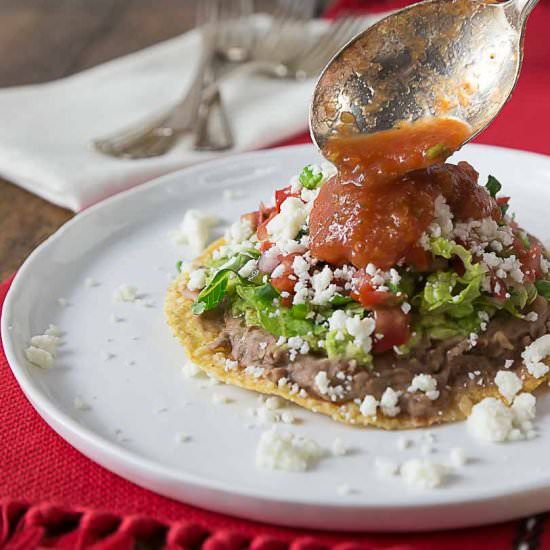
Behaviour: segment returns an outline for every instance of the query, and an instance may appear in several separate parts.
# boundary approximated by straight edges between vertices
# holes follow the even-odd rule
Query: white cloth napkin
[[[186,137],[169,153],[161,157],[139,160],[127,160],[110,158],[95,151],[91,143],[94,138],[105,136],[164,110],[179,98],[191,81],[199,57],[200,37],[196,30],[64,79],[38,85],[0,89],[0,175],[53,203],[78,211],[108,196],[192,163],[212,158],[216,153],[196,152],[191,149],[191,138]],[[298,82],[250,76],[225,82],[221,91],[230,117],[236,144],[231,153],[264,147],[306,129],[309,103],[314,83],[314,79]],[[381,17],[365,17],[365,27]],[[327,23],[318,21],[312,24],[319,26]]]

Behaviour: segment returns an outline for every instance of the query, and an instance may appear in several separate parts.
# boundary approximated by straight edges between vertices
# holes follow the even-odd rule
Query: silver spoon
[[[310,129],[313,140],[320,149],[342,123],[354,133],[366,134],[394,127],[397,122],[431,116],[460,118],[471,126],[472,134],[467,141],[479,134],[495,117],[510,97],[518,78],[523,54],[523,36],[528,16],[538,0],[509,0],[500,3],[478,0],[427,0],[392,14],[355,37],[334,57],[321,74],[316,86],[310,112]]]

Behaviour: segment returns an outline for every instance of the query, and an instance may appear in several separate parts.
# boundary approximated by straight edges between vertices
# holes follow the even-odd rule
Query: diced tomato
[[[295,283],[296,282],[288,278],[288,274],[284,274],[274,278],[272,278],[270,282],[272,286],[281,292],[293,292]]]
[[[260,243],[260,247],[259,248],[260,252],[265,252],[274,246],[274,245],[275,244],[268,240],[265,240]]]
[[[416,245],[408,249],[405,255],[405,262],[409,265],[413,267],[416,271],[421,272],[427,271],[433,259],[433,257],[431,253],[420,246]]]
[[[294,259],[298,254],[294,253],[285,256],[280,259],[280,264],[283,268],[282,273],[278,276],[271,279],[271,285],[281,292],[287,292],[292,295],[294,293],[294,287],[298,278],[294,274],[292,266]],[[283,305],[287,305],[283,297]],[[292,296],[290,298],[290,303],[292,303]]]
[[[521,263],[525,282],[533,282],[542,276],[541,266],[541,257],[543,250],[543,245],[536,239],[530,236],[530,245],[528,250],[520,239],[516,238],[513,245],[516,255]]]
[[[498,206],[503,206],[508,204],[510,200],[510,197],[502,196],[504,197],[498,197],[496,200]]]
[[[508,291],[506,284],[499,278],[493,273],[492,273],[490,277],[490,285],[491,291],[494,297],[502,301],[506,300],[506,296]]]
[[[285,307],[291,307],[293,303],[293,293],[289,293],[291,294],[288,296],[282,297],[280,298],[281,304]]]
[[[398,301],[395,295],[386,291],[378,291],[371,282],[371,277],[366,273],[364,269],[359,269],[354,276],[355,287],[350,296],[362,304],[365,307],[371,309],[377,306],[394,304]]]
[[[258,225],[260,225],[266,220],[271,217],[275,214],[276,210],[274,207],[270,207],[261,202],[259,208],[257,215],[258,217]]]
[[[241,215],[241,220],[248,221],[253,229],[257,231],[259,227],[266,224],[276,213],[275,207],[267,207],[264,203],[260,203],[259,209],[255,211]]]
[[[290,185],[286,187],[275,191],[275,198],[276,208],[277,212],[280,212],[280,206],[289,196],[298,197],[301,195],[298,193],[293,193]]]
[[[277,213],[274,208],[273,211],[268,215],[263,220],[258,226],[257,231],[257,235],[259,240],[264,240],[268,238],[269,234],[267,230],[267,226],[270,221],[277,215]]]
[[[386,291],[366,290],[366,285],[364,285],[359,292],[355,291],[352,292],[352,297],[361,303],[365,307],[369,309],[382,305],[387,305],[395,300],[394,295]]]
[[[384,336],[376,342],[376,337],[373,346],[373,352],[379,354],[391,350],[394,346],[398,346],[404,344],[409,340],[411,335],[410,320],[410,314],[405,314],[400,307],[394,307],[390,308],[384,308],[376,309],[374,313],[375,321],[375,333]]]

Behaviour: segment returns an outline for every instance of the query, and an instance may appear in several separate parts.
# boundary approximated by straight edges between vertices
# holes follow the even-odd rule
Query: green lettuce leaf
[[[472,254],[462,246],[441,237],[433,240],[431,244],[432,254],[448,259],[457,256],[463,263],[465,271],[462,276],[454,271],[439,271],[428,275],[423,291],[413,299],[413,303],[419,307],[421,313],[444,313],[450,317],[457,319],[468,317],[476,310],[474,302],[481,294],[481,284],[483,273],[482,266],[473,263]]]
[[[459,318],[470,315],[474,310],[473,302],[481,293],[480,288],[481,280],[481,276],[468,281],[454,272],[436,272],[428,277],[427,281],[419,300],[418,301],[421,312],[431,312],[446,313],[452,317]]]
[[[500,182],[493,176],[489,174],[488,179],[488,180],[485,186],[491,197],[495,198],[502,188],[502,186]]]
[[[325,345],[324,347],[328,357],[331,359],[339,359],[354,360],[363,365],[372,365],[372,355],[353,343],[350,337],[346,335],[343,338],[339,331],[329,331],[325,339]]]
[[[192,310],[194,314],[198,315],[216,308],[224,298],[230,278],[235,276],[234,272],[228,269],[224,269],[217,272],[211,280],[199,294],[192,306]]]
[[[484,272],[481,266],[473,261],[472,254],[462,246],[452,241],[439,237],[431,241],[431,250],[434,255],[450,260],[454,257],[459,257],[464,267],[464,274],[460,275],[452,269],[445,271],[441,270],[431,274],[427,278],[424,286],[418,294],[413,297],[412,302],[418,309],[418,313],[415,317],[414,329],[418,336],[400,350],[403,354],[409,352],[420,339],[424,335],[437,340],[459,336],[467,336],[473,332],[479,332],[481,323],[479,316],[480,311],[491,312],[495,310],[484,306],[481,285]]]
[[[432,253],[436,256],[442,257],[446,259],[450,259],[454,256],[457,256],[463,262],[465,269],[465,277],[473,277],[482,272],[480,264],[473,264],[473,258],[471,253],[461,245],[458,244],[443,237],[439,237],[432,240],[430,244]]]
[[[275,336],[290,337],[294,336],[309,337],[323,335],[327,329],[320,325],[316,325],[311,319],[305,319],[310,309],[304,304],[295,305],[289,308],[281,307],[276,297],[274,302],[273,292],[278,295],[270,284],[259,286],[237,285],[236,292],[243,303],[234,306],[244,314],[246,323],[259,326]]]
[[[415,327],[416,334],[424,334],[432,339],[441,340],[458,336],[466,337],[473,333],[478,333],[480,330],[481,321],[477,312],[473,310],[470,314],[459,318],[453,318],[443,314],[430,314],[421,316],[417,327]]]
[[[536,289],[540,295],[544,297],[545,299],[550,300],[550,281],[541,279],[541,280],[536,281],[535,284]]]
[[[242,281],[237,272],[250,260],[258,258],[259,252],[253,248],[236,255],[229,259],[223,259],[218,263],[221,263],[216,270],[212,270],[213,274],[210,280],[199,294],[192,307],[193,314],[199,315],[207,311],[214,309],[218,306],[229,291],[233,291],[235,281]]]

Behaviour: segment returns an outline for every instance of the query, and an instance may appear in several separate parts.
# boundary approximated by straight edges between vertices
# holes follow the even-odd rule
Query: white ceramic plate
[[[455,527],[492,522],[550,509],[550,471],[546,465],[550,451],[550,395],[539,398],[538,437],[531,441],[486,446],[469,438],[463,422],[431,429],[437,441],[431,459],[446,463],[451,447],[464,447],[471,463],[454,473],[445,485],[429,492],[407,488],[400,479],[380,479],[372,467],[376,456],[400,461],[420,455],[426,429],[405,433],[415,443],[406,450],[397,450],[398,433],[345,427],[322,416],[292,408],[302,423],[281,428],[313,438],[326,448],[338,436],[353,450],[348,456],[324,459],[307,473],[260,472],[254,466],[255,447],[263,428],[246,428],[251,421],[245,410],[257,406],[255,394],[223,385],[212,386],[183,376],[184,352],[172,337],[163,317],[163,296],[178,259],[190,260],[193,251],[173,244],[169,236],[189,207],[210,211],[228,223],[269,197],[305,164],[319,160],[312,146],[299,146],[235,156],[180,171],[96,205],[68,223],[31,255],[19,272],[8,295],[2,319],[2,336],[7,357],[20,386],[39,413],[59,434],[88,457],[121,476],[164,495],[216,511],[274,523],[312,528],[350,530],[413,530]],[[471,161],[485,179],[489,171],[500,178],[522,225],[549,243],[548,205],[550,201],[550,158],[528,153],[485,146],[468,146],[456,157]],[[31,336],[42,333],[51,322],[65,330],[64,343],[54,368],[48,371],[27,365],[23,353]],[[112,303],[113,290],[123,283],[136,285],[153,304],[153,308],[129,303]],[[214,392],[232,397],[232,404],[212,404]],[[224,200],[224,189],[234,189],[243,196],[238,200]],[[76,396],[92,406],[88,411],[77,410],[73,403]],[[339,494],[338,487],[347,483],[357,491],[347,495]],[[176,434],[184,432],[193,438],[187,443],[176,442]],[[89,288],[84,284],[87,276],[98,280],[101,286]],[[56,303],[59,297],[69,300],[66,308]],[[112,324],[112,313],[125,319]],[[115,356],[105,361],[105,351]]]

